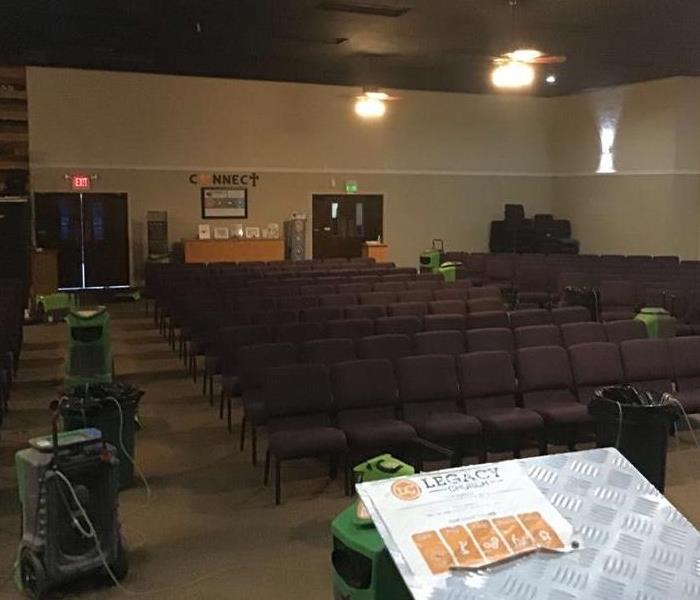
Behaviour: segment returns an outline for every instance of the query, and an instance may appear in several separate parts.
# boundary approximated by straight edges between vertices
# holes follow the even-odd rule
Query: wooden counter
[[[241,262],[262,261],[271,261],[284,260],[284,243],[282,239],[238,239],[236,240],[184,240],[184,247],[185,263]]]
[[[376,262],[389,262],[389,248],[387,244],[377,243],[372,244],[364,243],[362,247],[362,256],[365,257],[374,258]]]

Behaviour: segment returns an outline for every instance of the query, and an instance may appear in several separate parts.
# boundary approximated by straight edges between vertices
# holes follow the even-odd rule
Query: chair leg
[[[264,486],[268,486],[269,482],[270,468],[270,453],[269,448],[266,452],[265,458],[264,473]]]
[[[207,395],[207,376],[206,369],[202,376],[202,395]]]
[[[246,420],[245,412],[244,414],[241,421],[240,442],[240,450],[243,451],[245,446],[245,436],[246,424],[247,418]]]
[[[329,479],[333,480],[337,479],[338,467],[338,457],[335,455],[331,455],[329,458]]]
[[[232,429],[232,420],[231,415],[232,409],[231,404],[231,396],[227,394],[227,424],[228,432],[231,433]]]
[[[548,454],[548,447],[546,435],[543,431],[539,436],[538,439],[539,455],[543,456]]]
[[[275,456],[275,503],[278,507],[281,503],[281,462],[279,458]]]
[[[257,429],[255,425],[251,422],[251,455],[252,465],[255,466],[257,465]]]
[[[225,397],[225,393],[223,387],[220,393],[220,394],[219,419],[223,419],[224,403]]]
[[[190,359],[192,378],[193,376],[193,381],[196,385],[198,378],[198,371],[197,358],[196,354],[192,353]]]
[[[209,401],[211,406],[213,406],[214,402],[213,398],[214,396],[214,380],[213,375],[209,375]]]

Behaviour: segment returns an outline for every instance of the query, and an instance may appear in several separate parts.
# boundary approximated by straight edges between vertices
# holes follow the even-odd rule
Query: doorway
[[[0,279],[20,279],[26,282],[28,278],[29,267],[30,227],[29,203],[26,198],[12,197],[0,198]]]
[[[312,197],[313,258],[352,258],[361,256],[363,242],[370,240],[377,240],[383,237],[383,195],[338,195],[316,194]]]
[[[59,289],[66,290],[129,287],[128,199],[125,193],[36,193],[35,197],[35,229],[37,246],[57,250]]]

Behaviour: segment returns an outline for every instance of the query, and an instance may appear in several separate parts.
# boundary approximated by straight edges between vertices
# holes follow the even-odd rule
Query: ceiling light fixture
[[[494,86],[501,88],[508,88],[513,89],[526,87],[532,85],[535,77],[535,73],[534,69],[531,65],[517,61],[513,60],[499,64],[494,68],[491,74],[491,79]]]
[[[557,82],[557,78],[556,75],[552,74],[551,74],[547,76],[545,80],[547,84],[554,84]]]
[[[381,118],[386,113],[386,107],[384,100],[388,98],[386,94],[379,92],[368,92],[357,98],[354,108],[357,115],[366,119],[372,119]]]

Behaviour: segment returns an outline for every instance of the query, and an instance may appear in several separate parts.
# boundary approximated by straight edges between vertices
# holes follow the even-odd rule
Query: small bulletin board
[[[247,204],[247,188],[201,188],[201,211],[203,219],[244,219],[248,217]]]

